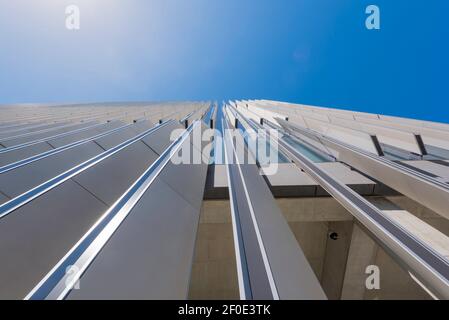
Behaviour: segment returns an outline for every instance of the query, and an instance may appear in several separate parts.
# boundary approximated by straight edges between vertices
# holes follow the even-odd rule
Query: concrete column
[[[363,231],[359,225],[354,224],[348,256],[344,278],[342,287],[341,298],[343,300],[360,300],[364,298],[365,290],[365,281],[367,276],[365,273],[366,267],[369,265],[374,264],[378,248],[377,244]]]
[[[348,253],[351,241],[351,234],[353,225],[352,221],[341,221],[336,222],[328,222],[328,228],[327,239],[321,281],[322,286],[328,298],[329,299],[336,300],[340,299],[345,272]]]

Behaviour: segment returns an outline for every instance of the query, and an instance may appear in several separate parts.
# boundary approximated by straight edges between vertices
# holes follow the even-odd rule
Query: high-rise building
[[[241,100],[222,102],[113,103],[77,105],[0,105],[0,299],[418,299],[449,298],[449,124],[439,123],[375,114],[265,100]]]

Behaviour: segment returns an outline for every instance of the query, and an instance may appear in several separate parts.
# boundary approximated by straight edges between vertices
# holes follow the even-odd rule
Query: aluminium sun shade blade
[[[327,299],[317,279],[275,201],[267,185],[259,173],[257,165],[253,163],[243,164],[236,152],[234,143],[230,134],[226,130],[229,126],[225,118],[222,125],[224,130],[225,157],[228,179],[228,186],[230,197],[233,228],[240,296],[241,299]]]
[[[183,299],[187,297],[200,209],[205,181],[207,164],[199,164],[201,173],[191,171],[190,164],[183,165],[184,175],[191,179],[197,179],[196,183],[174,185],[171,179],[175,175],[179,176],[180,172],[173,172],[172,157],[185,147],[192,147],[190,136],[195,127],[200,128],[200,121],[196,121],[176,140],[160,156],[135,182],[89,231],[26,297],[28,299],[91,299],[98,298],[121,299]],[[74,276],[82,284],[79,290],[72,290],[73,281],[66,287],[67,276],[60,272],[73,264],[80,272]],[[186,198],[185,194],[192,191],[192,185],[202,189],[192,198]]]
[[[347,186],[339,182],[304,156],[298,152],[290,145],[284,141],[280,140],[279,145],[280,150],[289,156],[292,160],[345,208],[378,239],[380,244],[389,252],[397,258],[398,263],[420,280],[424,287],[437,296],[445,299],[449,299],[449,265],[447,259],[419,240],[387,217],[377,208],[354,191]]]
[[[369,176],[380,181],[390,187],[411,198],[420,203],[444,217],[449,218],[449,185],[433,178],[406,167],[398,163],[389,160],[383,157],[379,157],[336,140],[330,137],[321,135],[305,130],[280,119],[279,121],[286,131],[296,137],[298,134],[318,137],[322,143],[336,151],[338,160],[360,170]]]

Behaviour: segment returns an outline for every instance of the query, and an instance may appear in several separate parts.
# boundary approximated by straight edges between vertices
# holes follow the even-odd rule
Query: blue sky
[[[233,99],[262,98],[388,114],[439,121],[449,122],[449,87],[447,78],[449,73],[449,1],[441,0],[414,1],[398,0],[276,0],[163,0],[159,1],[143,0],[0,0],[0,103],[45,102],[74,102]],[[76,3],[81,11],[81,30],[68,32],[65,27],[65,6]],[[370,4],[378,5],[381,11],[381,31],[370,31],[365,28],[365,7]]]

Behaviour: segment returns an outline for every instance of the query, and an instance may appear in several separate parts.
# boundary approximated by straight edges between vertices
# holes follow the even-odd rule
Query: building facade
[[[264,100],[239,100],[235,101],[69,105],[30,105],[0,106],[0,257],[0,299],[364,299],[445,299],[449,297],[449,124],[438,123],[374,114]]]

